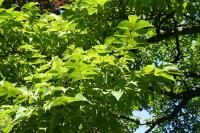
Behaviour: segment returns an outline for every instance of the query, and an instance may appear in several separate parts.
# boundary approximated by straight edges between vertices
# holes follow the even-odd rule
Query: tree
[[[39,4],[40,9],[40,13],[43,13],[48,11],[51,12],[58,14],[60,14],[60,6],[62,6],[66,4],[70,4],[72,2],[69,0],[4,0],[2,3],[2,7],[7,8],[7,9],[12,7],[13,4],[16,4],[17,6],[18,7],[14,9],[17,10],[17,9],[20,10],[24,4],[26,4],[30,2],[38,2]]]
[[[199,132],[200,130],[200,83],[199,79],[200,75],[200,39],[199,35],[200,29],[199,10],[200,6],[198,0],[162,0],[158,1],[154,0],[117,0],[113,1],[109,0],[74,0],[71,4],[62,6],[65,10],[60,16],[50,12],[41,13],[38,3],[31,2],[22,6],[24,7],[17,10],[15,5],[8,9],[0,8],[0,99],[0,131],[3,132],[70,132],[92,132],[96,133],[119,132],[133,132],[141,125],[145,125],[150,128],[145,132]],[[138,110],[145,110],[152,114],[152,118],[142,121],[138,118],[134,118],[133,112]],[[0,6],[4,1],[0,0]]]

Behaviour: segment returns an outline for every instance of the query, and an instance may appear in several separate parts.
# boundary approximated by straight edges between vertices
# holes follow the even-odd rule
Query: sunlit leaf
[[[160,76],[166,78],[170,80],[175,81],[173,75],[170,74],[164,70],[163,69],[155,68],[154,76],[155,75],[156,76]]]
[[[21,91],[12,84],[8,82],[3,80],[2,82],[1,80],[0,86],[1,84],[0,89],[0,96],[2,96],[6,95],[8,97],[17,96],[15,95],[22,94],[22,91]]]
[[[122,96],[124,92],[125,91],[120,90],[118,91],[111,91],[111,94],[115,97],[118,102],[119,100]]]
[[[60,97],[55,98],[52,100],[47,102],[44,106],[45,110],[49,109],[56,106],[66,105],[71,103],[76,102],[85,101],[85,98],[84,100],[82,96],[80,100],[80,97],[78,98],[66,96],[62,96]]]
[[[0,8],[1,6],[4,1],[5,0],[0,0]]]
[[[144,70],[145,74],[149,74],[155,69],[154,65],[148,65],[144,67]]]

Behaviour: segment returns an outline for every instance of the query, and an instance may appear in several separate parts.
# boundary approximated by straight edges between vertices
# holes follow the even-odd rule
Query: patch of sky
[[[145,123],[145,120],[153,117],[153,115],[149,114],[149,112],[145,110],[141,110],[143,111],[133,111],[132,115],[133,113],[133,117],[137,117],[138,118],[139,116],[140,119],[140,123]],[[142,125],[133,133],[144,133],[147,129],[148,131],[148,127],[144,125]]]

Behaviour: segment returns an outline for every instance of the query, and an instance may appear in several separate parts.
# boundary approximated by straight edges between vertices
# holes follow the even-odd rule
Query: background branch
[[[155,127],[155,126],[160,124],[164,122],[172,119],[176,117],[181,110],[182,109],[186,106],[189,100],[193,98],[198,97],[200,96],[200,89],[198,88],[195,90],[186,91],[178,94],[177,94],[169,92],[162,93],[165,94],[173,98],[182,99],[182,100],[179,105],[175,107],[173,111],[169,114],[165,116],[159,118],[151,122],[148,122],[146,123],[151,125],[150,128],[144,133],[148,133],[152,131]]]
[[[178,27],[175,28],[179,31],[175,32],[172,28],[167,30],[167,31],[162,34],[153,36],[148,39],[147,38],[147,42],[152,43],[160,42],[160,41],[168,39],[172,37],[175,37],[181,35],[186,35],[200,33],[200,25],[194,25],[194,26]]]
[[[184,12],[183,16],[184,16],[200,24],[200,20],[192,17],[188,15],[187,16]]]
[[[168,115],[161,117],[151,122],[151,125],[149,129],[145,131],[147,132],[144,133],[148,133],[152,131],[155,127],[155,126],[160,124],[168,120],[170,120],[177,116],[178,114],[181,110],[181,109],[185,107],[187,103],[190,99],[191,98],[186,98],[182,100],[179,105],[175,107],[173,111]]]

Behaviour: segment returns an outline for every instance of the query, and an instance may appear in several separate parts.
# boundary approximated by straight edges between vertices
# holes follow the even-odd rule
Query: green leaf
[[[44,109],[46,110],[56,106],[59,106],[69,104],[75,102],[85,101],[85,99],[83,97],[79,98],[81,97],[78,98],[66,96],[63,96],[55,98],[53,100],[49,101],[44,105]]]
[[[102,5],[103,5],[109,0],[97,0],[97,4]]]
[[[6,11],[5,9],[1,9],[0,7],[0,23],[5,21],[11,19],[11,14]]]
[[[115,97],[118,102],[119,100],[123,94],[125,92],[121,90],[118,91],[111,91],[111,94]]]
[[[19,48],[19,50],[32,51],[36,51],[34,48],[34,46],[27,44],[23,45],[22,44]]]
[[[4,0],[0,0],[0,6],[1,8],[3,1],[4,3]]]
[[[21,95],[17,96],[17,98],[12,102],[16,105],[26,101],[27,99],[28,101],[28,97],[25,97],[24,95]]]
[[[148,65],[144,67],[144,70],[145,74],[149,74],[155,69],[154,65]]]
[[[135,25],[136,29],[147,28],[154,28],[154,26],[148,22],[144,20],[142,20],[138,21]]]
[[[138,19],[139,18],[135,15],[132,15],[128,16],[129,21],[133,24],[135,24]]]
[[[119,37],[124,37],[125,38],[130,37],[130,31],[128,30],[122,29],[124,30],[119,30],[115,32],[114,36]]]
[[[77,98],[83,101],[85,101],[89,103],[92,103],[87,99],[80,93],[79,93],[75,95],[75,98]]]
[[[49,64],[44,64],[46,65],[43,65],[39,68],[36,70],[39,72],[41,72],[51,67],[50,66]]]
[[[118,26],[119,29],[123,29],[128,30],[132,29],[134,26],[131,24],[133,23],[131,23],[127,20],[123,20],[125,21],[120,22]]]
[[[57,57],[56,56],[53,60],[52,67],[54,69],[59,69],[62,65],[63,67],[63,63],[61,59]]]
[[[176,65],[170,63],[167,63],[163,64],[163,70],[164,70],[171,74],[182,76],[184,75],[177,67]]]
[[[27,59],[28,58],[45,58],[47,56],[43,55],[39,54],[41,53],[30,53],[32,54],[27,54],[25,55]]]
[[[98,4],[102,6],[103,5],[109,0],[83,0],[84,3],[86,3],[91,6],[92,5],[97,6]]]
[[[15,96],[19,94],[22,94],[22,91],[17,88],[12,84],[8,82],[3,80],[4,81],[0,81],[0,97],[6,95],[7,97],[11,97]]]
[[[0,110],[0,132],[6,133],[10,133],[14,125],[12,123],[12,117],[14,113],[14,110],[10,109],[3,109],[5,110]]]
[[[29,3],[24,5],[23,8],[30,10],[36,9],[39,10],[39,8],[34,8],[39,4],[36,2],[31,2]]]
[[[162,69],[156,68],[155,69],[154,75],[156,76],[160,76],[166,78],[170,80],[175,81],[173,75],[170,75],[169,73]]]
[[[13,123],[15,123],[15,124],[20,122],[21,121],[26,118],[29,118],[32,114],[34,110],[35,109],[29,108],[27,108],[22,106],[18,108],[16,112],[15,119],[14,117]]]

